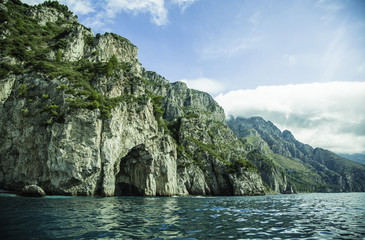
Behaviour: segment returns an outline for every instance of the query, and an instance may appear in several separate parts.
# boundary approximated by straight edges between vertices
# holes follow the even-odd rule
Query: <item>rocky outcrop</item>
[[[26,185],[22,190],[19,195],[26,197],[45,197],[46,195],[43,189],[36,185]]]
[[[27,15],[32,18],[37,19],[39,24],[42,26],[46,25],[48,23],[55,23],[59,21],[64,19],[72,23],[78,23],[77,18],[75,18],[71,13],[70,15],[68,11],[66,12],[62,12],[52,7],[42,6],[44,7],[39,8],[35,8],[33,7],[29,8],[25,15]]]
[[[143,76],[152,82],[148,85],[148,89],[157,95],[163,96],[163,106],[165,110],[164,114],[164,118],[169,121],[173,121],[180,117],[184,117],[186,115],[198,114],[199,115],[206,115],[215,120],[224,124],[225,120],[225,116],[223,108],[217,104],[215,100],[207,93],[192,89],[189,89],[185,83],[181,82],[170,83],[166,79],[159,75],[154,72],[143,70]]]
[[[9,77],[4,79],[0,79],[0,104],[3,104],[9,96],[11,93],[13,86],[14,82],[16,81],[16,77],[13,75],[14,76],[9,76]]]
[[[91,29],[79,24],[77,18],[68,10],[67,6],[60,5],[57,3],[50,3],[46,3],[40,7],[29,7],[26,13],[26,15],[38,21],[39,26],[44,26],[51,23],[61,25],[64,30],[52,40],[59,42],[54,49],[55,51],[50,52],[48,56],[50,60],[55,60],[58,49],[62,55],[61,59],[64,61],[77,61],[82,59],[94,62],[107,62],[114,54],[120,62],[124,62],[130,64],[136,74],[141,75],[141,67],[137,57],[138,48],[128,40],[122,37],[112,33],[107,33],[103,35],[97,34],[96,38],[91,30]]]
[[[259,175],[254,172],[240,171],[237,172],[237,173],[229,175],[229,179],[232,186],[233,195],[239,196],[244,195],[263,195],[265,194],[265,190],[262,184],[256,184],[262,182]]]
[[[274,165],[270,168],[271,167],[262,166],[262,168],[259,167],[260,174],[263,180],[269,187],[271,189],[276,193],[291,194],[297,193],[297,191],[295,185],[289,181],[288,180],[284,170],[280,167]]]
[[[97,35],[92,49],[91,50],[91,55],[95,54],[95,58],[93,56],[89,57],[92,62],[95,59],[97,61],[108,61],[114,54],[120,62],[124,62],[130,64],[134,73],[139,76],[142,74],[142,70],[141,65],[138,60],[138,48],[134,45],[127,39],[115,34],[111,33],[107,33],[103,35]]]

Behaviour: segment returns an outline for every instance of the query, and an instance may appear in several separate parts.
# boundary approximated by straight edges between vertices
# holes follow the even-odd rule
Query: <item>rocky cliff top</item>
[[[141,75],[141,67],[138,61],[138,48],[128,40],[122,37],[112,33],[98,34],[95,37],[91,29],[79,24],[76,17],[68,10],[67,6],[61,5],[57,2],[47,1],[36,6],[28,6],[16,1],[10,1],[6,3],[18,10],[11,18],[8,12],[8,8],[5,4],[1,4],[1,12],[3,20],[0,38],[5,43],[5,47],[1,53],[2,57],[1,62],[9,62],[9,59],[3,58],[12,56],[15,61],[21,64],[26,61],[33,60],[72,62],[82,60],[92,62],[107,62],[115,55],[118,61],[129,65],[135,73]]]
[[[169,121],[177,120],[177,118],[191,115],[195,115],[209,119],[213,119],[222,123],[225,123],[225,116],[223,108],[207,93],[193,89],[189,89],[185,83],[181,82],[170,83],[163,77],[151,71],[143,71],[143,76],[151,82],[148,86],[149,90],[158,95],[163,96],[163,106],[165,110],[163,117]]]

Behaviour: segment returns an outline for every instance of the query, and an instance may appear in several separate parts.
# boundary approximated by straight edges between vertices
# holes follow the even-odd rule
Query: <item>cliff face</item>
[[[313,148],[299,142],[287,131],[282,132],[271,123],[258,118],[230,120],[226,126],[224,111],[209,94],[188,88],[181,82],[171,83],[156,73],[144,70],[138,60],[137,48],[129,40],[112,33],[94,35],[91,30],[79,24],[67,7],[54,2],[46,2],[38,6],[30,7],[16,0],[0,2],[0,122],[0,189],[19,190],[28,185],[36,185],[44,189],[47,194],[112,196],[117,195],[163,196],[178,195],[260,195],[266,192],[293,193],[297,191],[364,191],[364,165],[350,163],[328,151]]]
[[[310,146],[297,141],[291,133],[286,130],[282,132],[273,124],[259,117],[253,117],[247,119],[241,118],[231,119],[227,121],[228,125],[239,138],[254,149],[256,144],[256,149],[260,152],[264,152],[278,167],[290,184],[294,184],[301,191],[341,192],[358,191],[365,191],[365,166],[361,164],[343,158],[329,151],[318,148],[314,149]],[[252,141],[252,131],[259,140]],[[266,181],[265,173],[262,178],[266,182],[273,182],[271,181]]]
[[[126,39],[114,34],[94,35],[90,30],[79,24],[67,7],[54,2],[48,2],[31,8],[15,0],[1,3],[1,25],[0,39],[2,45],[0,62],[1,66],[0,91],[1,102],[0,113],[0,188],[19,190],[26,185],[39,185],[48,194],[83,195],[128,195],[161,196],[195,194],[206,195],[251,195],[264,194],[264,188],[256,167],[242,157],[248,152],[225,124],[223,110],[208,94],[189,89],[182,83],[171,83],[156,74],[142,69],[137,57],[137,48]]]

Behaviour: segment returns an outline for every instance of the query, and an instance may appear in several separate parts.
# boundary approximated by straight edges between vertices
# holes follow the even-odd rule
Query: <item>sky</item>
[[[139,48],[139,59],[145,69],[159,73],[171,82],[182,81],[192,88],[209,92],[225,110],[227,118],[259,116],[271,121],[282,130],[288,129],[301,142],[328,149],[337,153],[365,153],[365,0],[357,0],[189,0],[60,0],[59,2],[67,5],[78,17],[80,22],[97,33],[113,32],[127,38]],[[35,4],[42,2],[38,0],[22,0],[26,3]]]

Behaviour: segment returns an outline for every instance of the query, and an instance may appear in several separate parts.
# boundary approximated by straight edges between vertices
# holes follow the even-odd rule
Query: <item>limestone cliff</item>
[[[225,124],[223,110],[208,94],[187,88],[183,83],[171,83],[154,73],[143,70],[137,56],[137,47],[125,39],[114,34],[94,35],[91,30],[79,24],[67,7],[54,2],[46,2],[32,8],[16,0],[0,2],[1,22],[0,26],[1,52],[0,95],[1,99],[0,112],[0,188],[19,190],[28,185],[38,185],[48,194],[81,195],[101,195],[105,196],[122,195],[162,196],[193,194],[206,195],[251,195],[264,194],[263,182],[255,166],[245,159],[246,150],[243,145]]]

